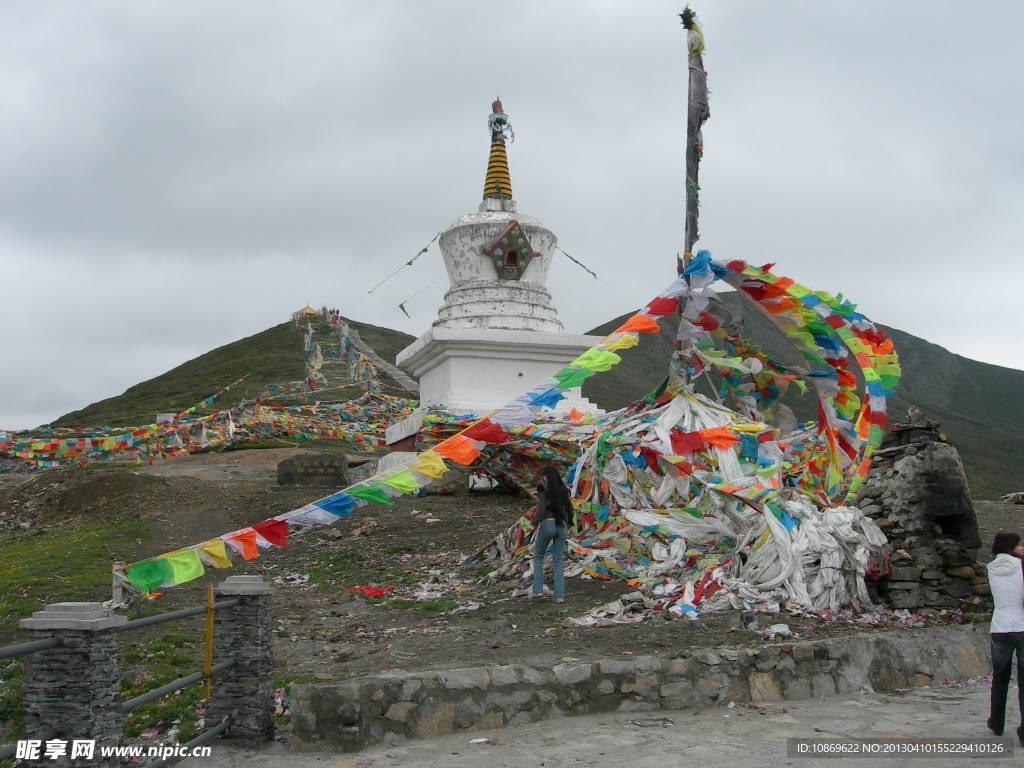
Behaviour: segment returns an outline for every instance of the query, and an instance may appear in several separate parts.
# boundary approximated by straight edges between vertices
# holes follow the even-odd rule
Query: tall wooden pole
[[[684,248],[680,272],[692,255],[693,246],[699,237],[698,219],[699,213],[699,164],[703,153],[702,126],[710,115],[708,100],[707,77],[702,60],[704,38],[693,11],[687,6],[680,15],[687,36],[688,70],[685,169],[685,221]]]

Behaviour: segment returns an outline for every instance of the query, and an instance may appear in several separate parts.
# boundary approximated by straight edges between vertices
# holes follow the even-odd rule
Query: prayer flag
[[[154,588],[173,578],[173,571],[169,562],[162,558],[156,558],[131,565],[126,570],[126,575],[130,582],[147,594]]]
[[[222,568],[231,567],[232,563],[227,555],[224,542],[219,539],[212,539],[197,545],[197,551],[200,558],[205,564],[215,568]]]
[[[191,549],[183,549],[160,557],[170,565],[172,572],[172,577],[165,582],[163,586],[173,586],[193,580],[202,576],[205,572],[197,552]]]
[[[273,519],[269,519],[251,526],[256,532],[270,543],[277,546],[282,547],[286,546],[288,529],[286,521]]]
[[[313,505],[325,511],[337,516],[344,516],[349,514],[354,510],[355,504],[354,499],[345,493],[339,493],[325,499],[313,502]]]
[[[245,560],[250,560],[258,557],[258,550],[256,542],[256,531],[250,527],[232,535],[220,537],[226,544],[230,546]]]
[[[347,490],[347,493],[353,497],[362,499],[369,502],[387,505],[393,505],[394,503],[388,496],[383,489],[377,486],[373,486],[359,485]]]

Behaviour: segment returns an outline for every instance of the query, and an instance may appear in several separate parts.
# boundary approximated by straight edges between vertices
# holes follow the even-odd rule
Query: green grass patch
[[[10,659],[0,663],[0,744],[5,744],[16,740],[21,734],[23,715],[23,694],[24,672],[21,659]],[[8,763],[0,761],[0,765],[7,765]]]
[[[122,650],[123,674],[121,685],[121,696],[125,701],[202,669],[202,635],[171,631],[132,645]],[[198,710],[202,702],[203,682],[198,682],[136,708],[126,715],[123,731],[127,740],[153,729],[163,734],[172,728],[177,728],[179,741],[183,742],[195,737],[202,729],[197,727],[197,722],[202,715]]]
[[[19,619],[54,602],[87,600],[105,594],[109,600],[112,562],[116,552],[125,550],[146,533],[147,523],[139,518],[105,524],[11,532],[0,537],[0,633],[8,634],[16,628]]]
[[[366,553],[359,546],[350,545],[338,549],[319,553],[314,556],[308,569],[310,580],[322,589],[355,586],[364,583],[358,580],[364,576],[369,559]]]

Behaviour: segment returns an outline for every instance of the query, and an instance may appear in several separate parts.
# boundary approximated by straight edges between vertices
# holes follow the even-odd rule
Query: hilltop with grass
[[[102,400],[61,416],[51,424],[58,427],[86,427],[98,425],[131,425],[153,423],[156,413],[181,411],[201,401],[226,385],[248,374],[245,381],[225,393],[224,401],[233,403],[258,396],[270,385],[279,385],[301,380],[304,375],[303,335],[288,321],[250,336],[214,349],[151,379],[132,385],[122,394]],[[384,360],[393,360],[398,352],[414,340],[412,336],[398,331],[350,320],[349,324]],[[359,386],[350,385],[315,397],[322,402],[353,399],[364,392]],[[385,378],[381,390],[388,394],[409,396]],[[326,338],[329,334],[326,324],[316,317],[313,321],[318,338]],[[329,387],[338,378],[328,369]],[[213,409],[225,407],[215,402]],[[305,402],[300,398],[291,402]]]

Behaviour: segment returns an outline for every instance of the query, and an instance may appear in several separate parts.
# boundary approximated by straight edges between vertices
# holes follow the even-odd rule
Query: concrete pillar
[[[100,747],[119,745],[121,739],[123,715],[118,711],[121,675],[116,628],[127,621],[127,617],[115,615],[99,602],[64,602],[50,605],[20,622],[20,626],[28,631],[32,641],[56,637],[62,641],[58,647],[34,653],[26,657],[24,739],[40,739],[51,731],[58,734],[56,738],[67,743],[63,757],[45,761],[49,766],[82,765],[82,760],[70,761],[73,741],[95,739],[95,754],[89,764],[97,766],[116,766],[122,764],[118,758],[100,758]]]
[[[240,605],[216,613],[214,640],[214,663],[233,657],[235,664],[227,670],[214,675],[211,700],[207,709],[207,726],[214,726],[229,714],[235,721],[229,733],[229,738],[251,742],[272,740],[274,733],[272,627],[272,587],[260,576],[230,576],[214,590],[220,598],[240,600]]]

